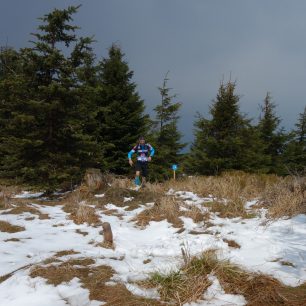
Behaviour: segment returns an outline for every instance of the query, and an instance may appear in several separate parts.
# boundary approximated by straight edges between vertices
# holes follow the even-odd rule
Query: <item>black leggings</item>
[[[141,162],[143,161],[137,161],[135,167],[136,171],[140,171],[141,175],[141,176],[146,177],[147,177],[148,171],[148,163],[147,161]]]

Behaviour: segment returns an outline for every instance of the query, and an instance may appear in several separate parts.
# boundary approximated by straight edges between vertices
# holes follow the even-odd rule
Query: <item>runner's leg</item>
[[[135,184],[139,186],[141,184],[140,179],[140,173],[142,169],[141,170],[141,166],[138,160],[136,163],[135,169],[136,168],[135,183]]]
[[[148,164],[147,162],[143,162],[142,165],[142,170],[141,168],[142,172],[142,185],[144,186],[146,183],[147,172]]]

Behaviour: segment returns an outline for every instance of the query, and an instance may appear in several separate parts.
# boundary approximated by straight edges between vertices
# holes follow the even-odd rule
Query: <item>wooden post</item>
[[[103,230],[104,242],[107,246],[112,247],[113,245],[113,236],[110,224],[108,222],[104,222],[102,225]]]
[[[176,175],[177,165],[175,164],[172,165],[173,175],[173,179],[175,180],[176,179]]]

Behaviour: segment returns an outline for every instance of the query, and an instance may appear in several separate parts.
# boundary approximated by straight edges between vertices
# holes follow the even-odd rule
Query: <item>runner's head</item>
[[[139,143],[141,144],[145,144],[145,140],[144,136],[140,136],[139,139]]]

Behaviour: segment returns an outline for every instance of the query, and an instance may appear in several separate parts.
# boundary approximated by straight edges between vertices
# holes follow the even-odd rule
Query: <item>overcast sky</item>
[[[151,113],[153,107],[161,101],[157,87],[161,85],[164,76],[169,70],[169,85],[183,104],[179,126],[185,141],[193,141],[193,122],[197,111],[207,117],[210,103],[215,97],[221,81],[231,79],[237,82],[237,94],[241,95],[240,110],[256,120],[259,115],[259,108],[268,90],[277,106],[277,113],[282,119],[282,126],[288,130],[294,127],[298,117],[306,105],[306,1],[302,0],[167,0],[89,0],[85,1],[59,0],[0,0],[0,45],[9,45],[17,48],[29,46],[30,33],[35,31],[40,22],[36,19],[54,8],[64,8],[70,5],[83,4],[74,19],[74,23],[82,28],[79,35],[94,35],[97,41],[94,46],[97,57],[106,56],[108,47],[114,42],[121,46],[130,67],[134,72],[134,80],[138,86],[137,90],[145,101],[147,112]]]

